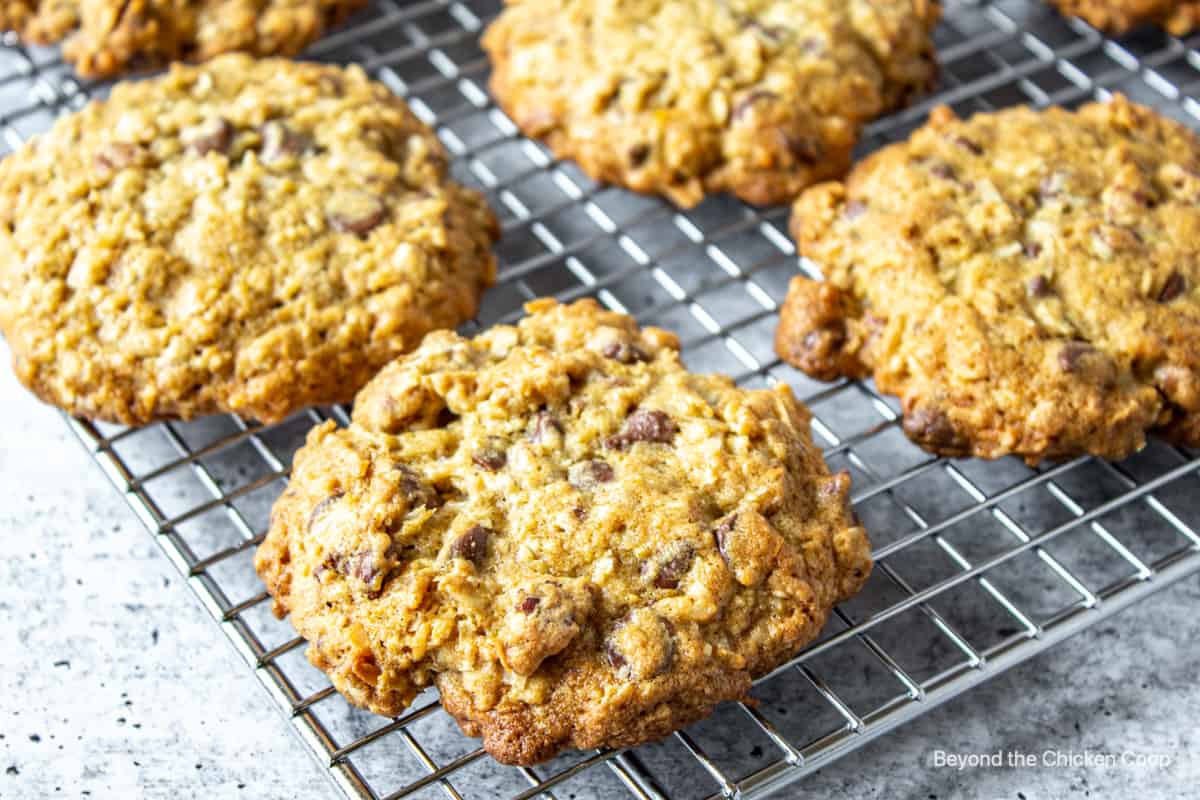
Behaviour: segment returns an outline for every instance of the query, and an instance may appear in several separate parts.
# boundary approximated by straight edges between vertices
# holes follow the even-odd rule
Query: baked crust
[[[358,69],[229,55],[197,67],[174,66],[164,77],[116,86],[109,97],[63,119],[0,162],[0,327],[11,346],[16,374],[39,397],[76,415],[131,424],[226,411],[272,422],[313,403],[348,402],[377,369],[417,344],[430,329],[455,326],[474,315],[480,294],[495,278],[490,248],[498,228],[482,197],[448,180],[445,153],[435,136],[387,89]]]
[[[44,45],[64,41],[63,56],[84,77],[106,77],[161,67],[176,61],[203,61],[228,52],[243,52],[261,56],[298,54],[327,30],[367,4],[363,0],[0,0],[0,29],[17,31],[25,42]]]
[[[710,193],[728,191],[754,204],[791,202],[802,188],[846,172],[862,124],[888,110],[899,107],[934,83],[936,69],[930,32],[941,15],[935,0],[730,0],[632,0],[616,3],[587,0],[514,0],[486,32],[482,41],[493,62],[491,89],[498,102],[526,135],[545,140],[558,157],[574,159],[591,177],[642,192],[663,194],[679,206],[693,206]]]
[[[1158,25],[1174,35],[1183,36],[1195,29],[1200,23],[1200,3],[1195,0],[1051,0],[1063,14],[1080,17],[1095,27],[1116,34],[1123,33],[1144,24]]]
[[[819,632],[832,605],[859,590],[871,567],[868,541],[847,507],[848,474],[830,475],[809,434],[809,415],[786,387],[747,392],[723,377],[688,374],[679,363],[676,337],[584,300],[569,306],[537,300],[517,327],[498,326],[469,341],[449,332],[432,333],[418,350],[385,368],[359,395],[350,427],[319,426],[296,455],[290,484],[277,503],[255,566],[283,614],[309,642],[309,658],[351,702],[382,714],[399,715],[423,687],[436,683],[446,709],[501,762],[540,763],[566,747],[626,746],[655,739],[708,714],[719,701],[744,699],[753,679],[779,665]]]
[[[1015,108],[962,121],[942,107],[908,141],[883,149],[858,165],[845,182],[813,187],[796,202],[791,228],[803,254],[821,266],[827,283],[794,278],[775,340],[780,357],[820,378],[872,374],[880,390],[902,398],[905,433],[933,453],[991,458],[1014,453],[1031,462],[1086,453],[1119,460],[1142,447],[1148,430],[1190,447],[1200,442],[1200,140],[1187,128],[1117,96],[1112,102],[1085,106],[1077,112]]]

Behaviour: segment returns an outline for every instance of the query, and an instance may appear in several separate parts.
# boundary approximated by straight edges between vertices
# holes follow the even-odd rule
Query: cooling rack
[[[861,595],[837,609],[820,639],[753,687],[754,705],[726,704],[709,720],[638,750],[571,753],[533,769],[500,766],[460,733],[429,691],[405,715],[392,720],[350,708],[303,658],[303,642],[272,614],[251,562],[295,450],[312,424],[328,418],[347,423],[344,407],[313,409],[266,428],[230,416],[128,429],[68,419],[75,433],[171,559],[338,787],[349,797],[761,798],[1200,568],[1200,454],[1155,442],[1122,464],[1084,458],[1032,470],[1013,458],[990,463],[932,458],[906,442],[897,425],[897,405],[867,382],[817,383],[777,361],[771,345],[778,304],[792,275],[815,268],[799,260],[786,234],[786,209],[756,210],[722,197],[685,212],[593,182],[518,133],[485,93],[489,68],[477,36],[498,10],[499,0],[381,1],[311,49],[313,59],[359,63],[405,98],[452,151],[458,179],[485,190],[503,220],[500,279],[466,333],[517,317],[523,301],[547,294],[567,300],[585,296],[681,333],[689,367],[732,374],[745,386],[788,382],[815,412],[813,429],[833,468],[852,471],[854,505],[872,534],[878,567]],[[951,2],[936,35],[944,71],[938,91],[925,102],[870,126],[861,151],[904,137],[938,101],[964,114],[1019,103],[1072,105],[1119,91],[1194,126],[1200,124],[1200,36],[1183,41],[1151,29],[1113,40],[1036,2]],[[10,37],[0,45],[0,125],[3,153],[106,88],[75,79],[53,49],[24,48]]]

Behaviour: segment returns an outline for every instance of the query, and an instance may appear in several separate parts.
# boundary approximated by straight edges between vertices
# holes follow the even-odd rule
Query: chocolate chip
[[[645,164],[651,153],[651,146],[642,142],[631,147],[628,152],[629,162],[632,167],[637,168]]]
[[[327,512],[332,505],[344,496],[344,491],[336,491],[319,502],[310,513],[307,523],[307,529],[311,531],[314,522],[322,515]]]
[[[919,442],[926,443],[935,447],[947,447],[956,443],[958,438],[951,422],[945,413],[937,409],[923,408],[916,409],[904,417],[902,427],[905,433],[911,438]]]
[[[930,173],[939,178],[946,180],[955,181],[957,178],[957,172],[953,165],[945,162],[935,162],[929,169]]]
[[[867,210],[867,205],[862,201],[855,199],[850,199],[845,205],[842,213],[845,219],[852,221],[856,220],[864,215]]]
[[[536,413],[530,422],[527,432],[527,438],[534,443],[541,443],[563,434],[563,428],[556,418],[549,411],[543,410]]]
[[[983,154],[984,148],[976,142],[964,136],[958,136],[953,139],[956,144],[974,155],[978,156]]]
[[[1027,294],[1032,297],[1044,297],[1049,296],[1052,292],[1050,281],[1044,275],[1037,275],[1030,279],[1026,285]]]
[[[346,555],[330,555],[314,573],[318,577],[326,571],[331,569],[343,576],[352,577],[367,584],[372,584],[382,572],[382,566],[378,563],[374,554],[368,550]]]
[[[435,489],[423,481],[417,472],[406,465],[398,462],[394,467],[400,473],[399,486],[400,490],[410,502],[411,507],[423,506],[429,508],[439,507],[442,503],[441,498]]]
[[[733,513],[718,522],[713,531],[715,540],[719,550],[724,558],[728,561],[729,555],[727,551],[727,544],[729,535],[736,525],[737,521],[737,514]]]
[[[380,567],[375,559],[374,554],[366,551],[349,556],[347,563],[343,566],[344,574],[349,574],[365,583],[373,583],[381,572]]]
[[[1096,351],[1094,347],[1088,342],[1080,340],[1069,340],[1063,346],[1058,355],[1058,362],[1063,371],[1072,372],[1078,369],[1083,358]]]
[[[344,191],[336,194],[331,199],[327,210],[330,223],[335,230],[345,233],[351,233],[362,236],[366,234],[383,222],[386,216],[386,209],[381,199],[374,195],[359,191]]]
[[[1024,255],[1028,258],[1032,259],[1038,257],[1042,251],[1042,247],[1040,243],[1034,242],[1025,242],[1022,247]]]
[[[750,110],[753,105],[761,101],[777,100],[779,97],[776,93],[765,90],[754,90],[741,97],[735,104],[732,111],[732,119],[739,122]]]
[[[490,528],[479,525],[473,525],[450,545],[450,554],[452,558],[461,558],[471,562],[476,565],[481,564],[486,557],[489,539],[493,532]]]
[[[691,544],[684,542],[671,546],[651,560],[644,563],[642,569],[642,577],[656,588],[663,589],[676,589],[682,579],[690,569],[694,556],[694,549]]]
[[[669,671],[674,659],[673,625],[648,608],[638,608],[618,621],[605,639],[604,650],[609,666],[623,680],[648,680]]]
[[[1161,303],[1167,303],[1183,295],[1187,288],[1186,280],[1180,272],[1175,271],[1170,274],[1159,293],[1158,300]]]
[[[606,644],[605,651],[608,662],[613,671],[622,672],[628,663],[626,658],[620,651],[611,639]]]
[[[661,443],[670,443],[677,429],[667,414],[657,410],[639,410],[628,417],[621,432],[606,439],[606,446],[616,449],[623,449],[636,442]]]
[[[226,153],[232,143],[235,130],[231,123],[220,117],[210,119],[190,130],[185,134],[184,138],[186,145],[191,152],[197,155],[202,156],[210,152]]]
[[[145,165],[149,160],[149,153],[142,145],[122,142],[112,142],[104,145],[100,148],[95,157],[96,163],[103,168],[117,170],[132,166]]]
[[[568,471],[568,481],[577,488],[583,490],[591,490],[600,484],[612,481],[614,477],[614,470],[608,463],[602,460],[591,460],[573,464]]]
[[[507,459],[505,453],[497,449],[491,448],[483,448],[472,454],[472,461],[478,466],[491,472],[495,472],[501,469],[505,466]]]
[[[809,136],[800,136],[784,133],[784,138],[791,153],[798,160],[808,163],[818,163],[824,155],[824,149],[820,140]]]
[[[276,120],[272,120],[265,123],[260,129],[262,139],[261,160],[265,163],[270,163],[281,160],[287,157],[301,154],[311,146],[311,138],[294,130],[284,123]]]
[[[530,614],[534,612],[540,603],[540,598],[536,596],[527,596],[521,600],[517,607],[520,612],[524,614]]]
[[[610,342],[601,350],[601,354],[607,358],[613,359],[624,364],[647,361],[648,357],[641,349],[631,343],[619,340]]]

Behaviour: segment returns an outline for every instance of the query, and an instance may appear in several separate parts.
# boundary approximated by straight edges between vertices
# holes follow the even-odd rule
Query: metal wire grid
[[[503,220],[500,281],[467,331],[518,317],[521,302],[537,296],[588,297],[681,333],[691,368],[730,373],[747,387],[787,381],[815,412],[813,429],[832,466],[853,472],[855,507],[872,533],[878,567],[862,594],[837,610],[821,639],[754,686],[756,705],[726,704],[712,719],[638,750],[571,753],[536,768],[501,767],[459,733],[430,690],[404,716],[389,720],[351,708],[302,657],[302,640],[269,613],[269,601],[253,573],[252,558],[295,451],[309,425],[327,418],[348,422],[343,408],[312,409],[273,428],[228,417],[127,429],[68,419],[73,430],[143,521],[345,795],[359,797],[762,797],[1200,568],[1200,454],[1154,442],[1134,458],[1115,464],[1087,458],[1033,470],[1012,459],[989,463],[935,459],[908,444],[897,428],[897,405],[867,382],[818,384],[777,361],[770,347],[778,302],[797,267],[810,273],[785,235],[786,209],[755,210],[723,197],[687,212],[597,184],[522,137],[485,94],[488,65],[477,44],[478,34],[498,9],[496,0],[382,1],[312,49],[313,58],[361,64],[409,100],[455,155],[457,177],[486,191]],[[936,96],[870,127],[862,151],[902,137],[939,101],[966,113],[1022,102],[1073,104],[1117,90],[1196,126],[1199,119],[1200,36],[1183,41],[1149,30],[1115,41],[1030,1],[950,3],[937,36],[944,72]],[[6,150],[106,88],[74,79],[53,50],[24,48],[10,38],[0,50],[0,124]]]

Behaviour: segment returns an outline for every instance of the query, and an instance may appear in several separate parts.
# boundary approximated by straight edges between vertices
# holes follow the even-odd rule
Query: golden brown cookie
[[[82,76],[103,77],[163,66],[178,60],[203,61],[227,52],[239,51],[262,56],[297,54],[327,30],[367,4],[364,0],[133,0],[0,0],[0,29],[17,31],[26,42],[48,44],[64,40],[64,57]]]
[[[480,294],[495,276],[490,247],[497,225],[481,196],[448,180],[444,151],[433,133],[395,96],[357,69],[230,55],[197,67],[175,66],[162,78],[116,86],[109,98],[68,116],[0,162],[0,326],[12,350],[16,374],[36,395],[77,415],[130,423],[227,411],[271,422],[309,404],[348,401],[379,367],[417,345],[429,330],[454,326],[474,315]]]
[[[871,568],[868,541],[847,507],[848,474],[831,475],[809,436],[809,415],[786,387],[747,392],[723,377],[689,374],[680,364],[676,337],[584,300],[566,307],[544,300],[531,303],[520,325],[496,327],[469,341],[447,331],[430,334],[418,350],[386,367],[359,395],[350,427],[319,426],[296,456],[289,486],[277,502],[255,563],[277,605],[309,643],[308,657],[350,701],[382,714],[398,715],[426,685],[437,685],[445,708],[500,761],[537,763],[564,749],[632,745],[660,737],[711,712],[718,702],[744,698],[754,678],[781,664],[818,633],[832,605],[858,591]]]
[[[803,253],[822,269],[826,283],[794,278],[775,340],[780,357],[819,378],[873,375],[880,390],[897,395],[903,401],[905,433],[935,454],[993,457],[1016,453],[1030,462],[1089,453],[1117,460],[1141,448],[1149,431],[1190,446],[1200,445],[1200,141],[1188,128],[1119,97],[1078,110],[1015,108],[962,121],[942,107],[908,141],[885,148],[858,165],[845,182],[813,187],[796,204],[791,227]]]
[[[729,191],[754,204],[790,202],[803,187],[846,172],[861,125],[884,112],[903,105],[934,82],[936,67],[930,33],[941,13],[936,0],[686,0],[513,0],[482,39],[494,65],[490,88],[500,104],[526,135],[546,140],[558,157],[575,159],[590,176],[641,192],[663,194],[682,207],[695,205],[708,193]]]
[[[1123,33],[1142,24],[1155,24],[1178,36],[1183,36],[1200,25],[1200,3],[1196,0],[1051,0],[1063,14],[1081,17],[1095,27],[1113,33]]]

